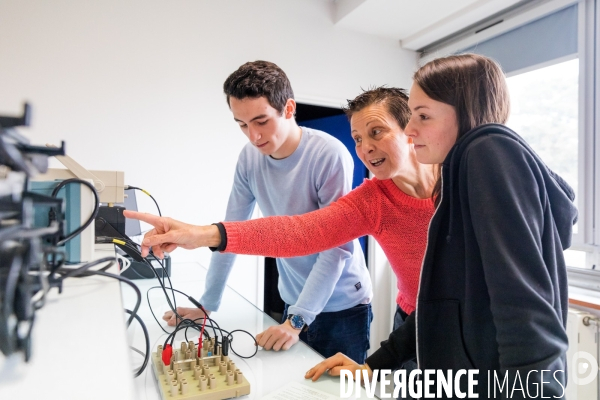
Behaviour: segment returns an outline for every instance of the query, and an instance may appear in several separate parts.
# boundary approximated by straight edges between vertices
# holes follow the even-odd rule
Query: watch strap
[[[298,329],[302,331],[306,331],[308,328],[308,326],[301,315],[297,314],[289,314],[287,318],[290,322],[290,324],[294,329]],[[295,317],[299,317],[302,321],[303,324],[302,327],[297,327],[293,321],[292,323],[292,319]]]

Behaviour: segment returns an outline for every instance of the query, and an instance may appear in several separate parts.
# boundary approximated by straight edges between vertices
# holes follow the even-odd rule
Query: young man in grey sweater
[[[234,118],[250,141],[240,153],[226,213],[225,221],[239,221],[251,218],[256,203],[265,216],[301,214],[327,206],[351,190],[353,162],[350,154],[341,142],[324,132],[298,126],[295,120],[296,103],[290,83],[285,73],[275,64],[264,61],[247,62],[228,77],[224,84],[224,91]],[[372,289],[362,250],[357,239],[342,246],[309,256],[277,259],[279,278],[278,288],[286,306],[282,324],[271,327],[256,336],[257,344],[267,350],[287,350],[301,339],[325,357],[341,352],[353,358],[356,362],[363,363],[369,346],[369,329],[372,318],[371,307]],[[218,310],[224,289],[235,260],[235,255],[216,252],[212,256],[207,276],[205,291],[200,301],[208,311]],[[178,313],[185,318],[194,319],[203,317],[202,311],[194,308],[178,308]],[[172,325],[176,323],[175,316],[169,311],[162,317]]]

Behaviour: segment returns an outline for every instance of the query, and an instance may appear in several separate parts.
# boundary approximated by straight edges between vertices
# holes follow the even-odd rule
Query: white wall
[[[336,28],[330,20],[330,1],[230,0],[125,1],[121,0],[86,1],[76,0],[0,0],[0,114],[18,114],[25,99],[33,105],[32,127],[21,131],[35,144],[67,142],[67,153],[88,169],[125,170],[125,183],[147,189],[158,201],[164,214],[196,224],[210,224],[223,217],[238,153],[247,140],[233,121],[221,91],[224,79],[245,61],[260,59],[273,61],[285,70],[291,80],[297,99],[324,104],[340,104],[372,85],[408,86],[416,63],[416,53],[401,49],[398,42]],[[255,295],[255,269],[237,266],[232,285],[249,298]],[[211,252],[203,249],[194,251],[177,250],[173,255],[175,261],[198,261],[207,266]],[[144,202],[140,194],[140,210],[154,212],[153,202]],[[251,256],[245,263],[256,264]]]

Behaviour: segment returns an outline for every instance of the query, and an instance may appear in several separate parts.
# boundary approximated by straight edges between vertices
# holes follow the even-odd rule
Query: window
[[[579,89],[579,59],[577,58],[509,77],[507,78],[511,99],[511,113],[507,125],[521,135],[552,170],[556,172],[568,182],[575,191],[576,199],[580,198],[578,169],[580,164],[579,145],[578,101]],[[567,265],[573,267],[586,268],[585,252],[574,250],[567,250],[565,254]],[[574,228],[574,234],[578,233],[579,223]]]
[[[580,198],[578,190],[578,146],[579,140],[578,117],[578,99],[579,59],[574,59],[507,78],[511,100],[511,112],[507,126],[514,130],[523,137],[548,166],[568,182],[575,191],[576,198]]]
[[[597,71],[600,64],[600,47],[597,36],[600,25],[600,0],[542,0],[524,5],[489,19],[437,44],[423,50],[421,63],[445,54],[472,52],[489,56],[499,62],[507,76],[511,99],[511,114],[507,125],[523,137],[549,166],[566,180],[575,189],[579,218],[574,230],[571,248],[564,253],[568,267],[600,269],[600,105],[600,78]]]

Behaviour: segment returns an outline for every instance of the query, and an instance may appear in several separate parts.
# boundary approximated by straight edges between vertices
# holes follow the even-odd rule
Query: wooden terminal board
[[[250,394],[250,384],[242,373],[228,357],[221,354],[220,346],[214,347],[214,339],[204,341],[201,357],[199,357],[194,341],[182,342],[180,348],[173,347],[173,352],[170,365],[164,365],[162,358],[163,345],[158,346],[157,352],[152,353],[152,366],[160,391],[163,400],[218,400],[242,396]],[[214,349],[216,355],[212,355]]]

